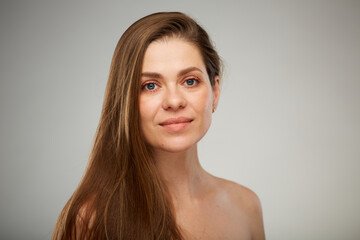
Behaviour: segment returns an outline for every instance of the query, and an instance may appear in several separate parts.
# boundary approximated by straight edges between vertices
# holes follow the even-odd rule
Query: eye
[[[193,86],[197,84],[198,82],[198,80],[193,78],[191,79],[189,79],[185,80],[185,84],[188,86]]]
[[[152,82],[148,83],[144,85],[143,86],[142,88],[149,91],[153,91],[158,87],[156,83]]]

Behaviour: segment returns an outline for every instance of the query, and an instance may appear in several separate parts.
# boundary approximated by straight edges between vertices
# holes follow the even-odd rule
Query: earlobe
[[[220,80],[219,76],[215,76],[214,81],[215,79],[215,85],[211,88],[213,88],[213,94],[214,98],[213,99],[213,105],[212,112],[214,113],[217,107],[220,96]]]

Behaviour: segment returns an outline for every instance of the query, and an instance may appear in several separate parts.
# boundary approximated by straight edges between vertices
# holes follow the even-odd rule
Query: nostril
[[[186,101],[184,97],[179,94],[172,94],[165,98],[163,104],[163,108],[169,110],[177,110],[185,107],[186,105]]]

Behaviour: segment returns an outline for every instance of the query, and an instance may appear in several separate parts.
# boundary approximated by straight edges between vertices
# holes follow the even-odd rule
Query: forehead
[[[204,64],[200,50],[194,44],[179,38],[171,37],[173,38],[166,38],[155,41],[150,44],[145,52],[143,64],[142,68],[142,72],[167,72],[179,70],[190,67],[195,67],[199,68],[204,72],[206,71],[205,64]]]

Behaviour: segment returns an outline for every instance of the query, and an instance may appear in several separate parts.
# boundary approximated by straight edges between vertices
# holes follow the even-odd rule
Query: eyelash
[[[155,82],[148,82],[144,84],[141,88],[142,90],[151,91],[155,91],[157,87],[159,87],[157,83]],[[154,84],[155,88],[153,89],[147,89],[147,86],[149,86],[149,84]]]
[[[185,83],[190,80],[193,80],[194,82],[194,84],[189,86],[188,84],[188,87],[192,87],[197,85],[197,83],[198,85],[200,81],[198,80],[200,79],[194,78],[189,78],[185,80],[184,83]]]
[[[151,92],[156,91],[159,86],[158,85],[156,82],[147,82],[140,88],[143,90]],[[183,82],[187,87],[191,88],[199,84],[200,80],[194,77],[186,79]],[[192,80],[194,81],[193,85],[188,85],[186,84],[188,80]],[[154,89],[147,89],[147,86],[151,85],[149,84],[154,84]]]

